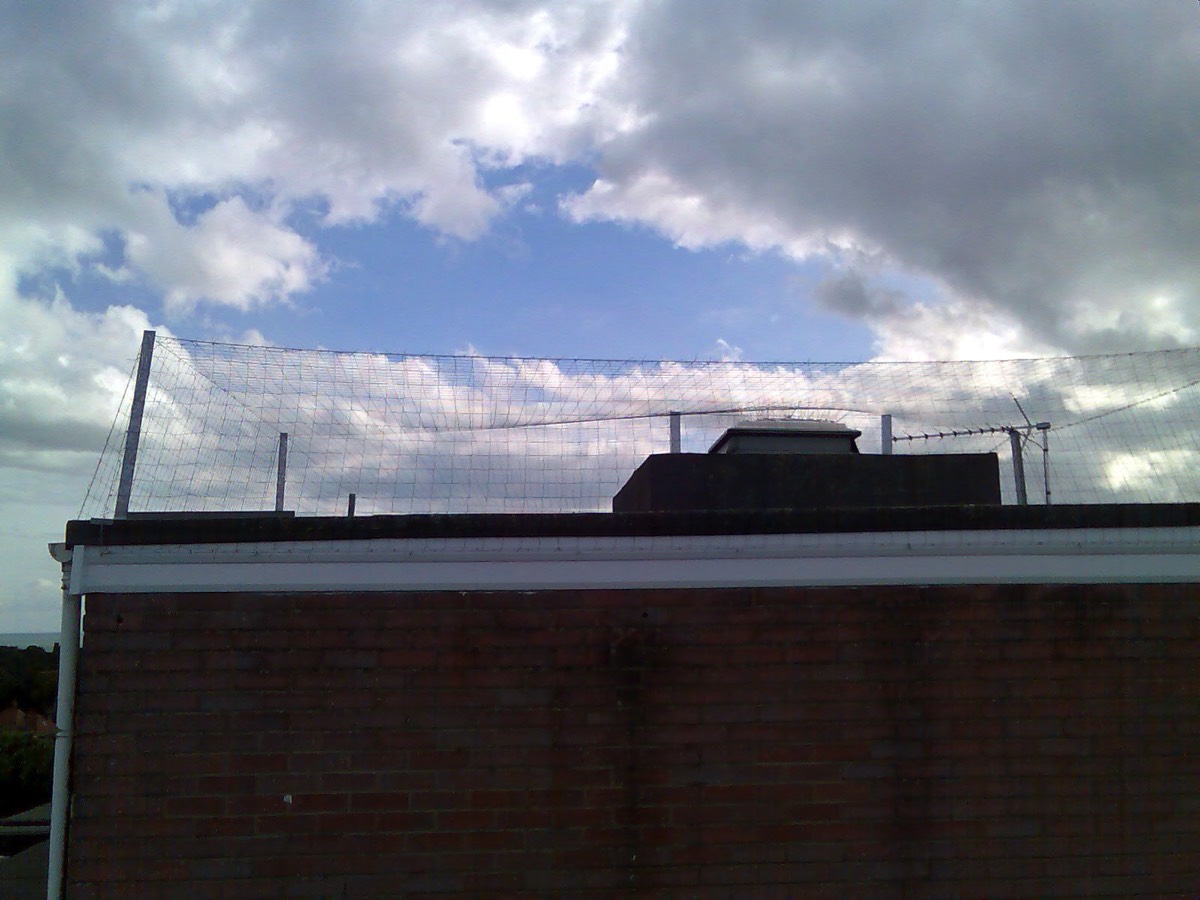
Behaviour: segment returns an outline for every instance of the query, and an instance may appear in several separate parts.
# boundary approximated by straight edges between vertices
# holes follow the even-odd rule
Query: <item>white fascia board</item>
[[[88,547],[76,547],[76,559],[87,559],[72,590],[80,592],[374,591],[606,589],[1020,583],[1200,582],[1200,527],[1126,529],[1072,529],[689,536],[466,538]]]

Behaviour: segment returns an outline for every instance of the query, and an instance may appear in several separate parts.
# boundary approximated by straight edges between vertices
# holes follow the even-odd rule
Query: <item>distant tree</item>
[[[50,801],[53,760],[53,738],[16,730],[0,730],[0,816],[6,816]],[[0,647],[0,711],[15,705],[23,711],[52,717],[57,689],[58,647],[52,653],[34,645],[26,648]]]
[[[14,814],[47,802],[51,799],[53,760],[53,739],[17,731],[0,731],[0,817]]]
[[[56,700],[58,656],[58,646],[51,652],[35,646],[24,648],[0,647],[0,709],[6,709],[15,703],[20,709],[50,717]]]

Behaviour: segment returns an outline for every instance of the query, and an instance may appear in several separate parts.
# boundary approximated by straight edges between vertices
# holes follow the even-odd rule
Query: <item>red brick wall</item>
[[[546,896],[747,898],[768,897],[1196,897],[1200,892],[1200,613],[1196,587],[1013,587],[628,591],[466,594],[89,596],[80,676],[69,872],[70,898]]]

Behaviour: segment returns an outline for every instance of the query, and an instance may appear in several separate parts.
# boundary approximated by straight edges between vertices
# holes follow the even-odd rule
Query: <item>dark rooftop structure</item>
[[[998,460],[995,454],[918,455],[798,454],[769,452],[761,453],[658,454],[648,457],[613,498],[613,512],[665,510],[688,511],[747,509],[889,508],[928,506],[998,506],[1001,501]]]
[[[1001,501],[998,458],[994,453],[904,456],[859,454],[856,442],[861,432],[836,422],[802,419],[744,421],[728,429],[705,454],[656,454],[648,457],[613,498],[613,512],[867,508],[999,505]]]

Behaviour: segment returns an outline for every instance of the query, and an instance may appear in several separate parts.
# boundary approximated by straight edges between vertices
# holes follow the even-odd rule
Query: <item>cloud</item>
[[[624,4],[561,4],[547,10],[537,3],[375,4],[312,1],[289,3],[114,4],[97,2],[22,4],[9,11],[0,49],[0,229],[11,268],[27,273],[49,264],[92,265],[100,233],[116,234],[126,249],[119,275],[145,279],[177,310],[208,302],[244,309],[305,290],[325,272],[313,241],[299,233],[295,213],[319,207],[321,225],[369,221],[394,210],[457,239],[477,238],[513,199],[482,185],[483,172],[533,159],[564,162],[590,150],[613,114],[600,92],[615,70]],[[167,198],[199,199],[209,207],[192,221]]]
[[[876,335],[877,353],[874,359],[884,361],[955,360],[985,360],[1054,355],[1061,352],[1058,346],[1035,333],[1012,312],[984,301],[970,302],[958,297],[940,295],[937,300],[917,299],[904,290],[881,283],[879,278],[866,275],[856,267],[847,267],[833,272],[813,289],[812,297],[823,308],[867,323]]]
[[[903,306],[904,295],[900,291],[883,289],[870,285],[862,275],[851,269],[837,273],[818,284],[813,293],[813,297],[819,304],[827,309],[853,317],[865,318],[869,316],[884,317],[896,314]]]
[[[126,233],[127,263],[153,282],[166,286],[164,301],[169,310],[188,309],[205,300],[246,310],[259,303],[281,300],[306,289],[324,274],[325,268],[312,244],[268,214],[252,212],[240,196],[218,202],[189,225],[180,224],[157,198],[151,198],[143,226]]]
[[[717,352],[721,360],[725,362],[736,362],[741,360],[743,355],[743,350],[741,347],[732,345],[722,338],[718,338],[716,345]]]
[[[98,235],[116,233],[126,253],[115,274],[148,282],[178,312],[206,302],[246,309],[306,290],[326,272],[316,236],[322,227],[400,214],[459,240],[480,237],[514,200],[486,183],[489,172],[533,161],[593,165],[599,174],[589,189],[561,199],[561,209],[575,221],[612,220],[649,226],[693,250],[728,243],[852,269],[867,255],[880,270],[928,281],[924,317],[941,317],[942,329],[987,324],[956,313],[957,303],[988,309],[1029,339],[1073,352],[1186,344],[1200,336],[1200,265],[1193,251],[1200,224],[1200,187],[1193,150],[1200,135],[1200,56],[1192,7],[1169,3],[962,4],[949,2],[817,4],[671,2],[382,4],[306,0],[294,3],[22,4],[10,11],[0,54],[0,232],[9,266],[26,273],[48,265],[97,266]],[[909,317],[904,303],[856,310],[825,291],[814,298],[873,324],[887,353],[888,319]],[[167,198],[197,197],[205,208],[194,218]],[[316,209],[317,220],[302,231],[298,216]]]
[[[6,324],[0,335],[0,451],[20,451],[25,465],[40,467],[60,454],[81,452],[94,459],[110,427],[129,374],[131,348],[137,347],[142,329],[150,327],[145,313],[131,307],[111,307],[102,314],[79,313],[61,298],[43,306],[0,294],[0,318]]]
[[[0,284],[0,448],[0,631],[45,630],[56,622],[57,567],[44,552],[46,543],[62,533],[63,520],[77,514],[126,388],[140,335],[151,323],[143,311],[127,306],[113,306],[101,313],[81,313],[59,295],[41,303],[17,297],[13,286]]]
[[[1200,230],[1200,187],[1194,151],[1200,135],[1200,54],[1195,7],[1165,3],[962,4],[945,2],[805,4],[663,2],[639,8],[612,93],[638,112],[628,127],[601,146],[596,184],[564,205],[577,218],[648,223],[685,247],[699,247],[734,241],[803,258],[818,254],[836,264],[863,253],[882,259],[891,270],[929,279],[942,294],[926,317],[942,312],[943,328],[980,326],[956,313],[955,301],[991,308],[1030,339],[1081,352],[1194,342],[1200,322],[1200,263],[1193,249]],[[880,308],[857,311],[882,322]]]

